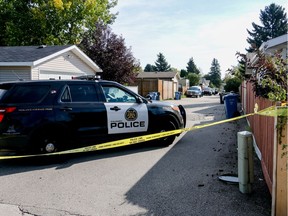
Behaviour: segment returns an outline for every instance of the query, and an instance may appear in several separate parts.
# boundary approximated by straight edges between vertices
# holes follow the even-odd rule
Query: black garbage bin
[[[228,94],[224,96],[223,97],[224,102],[225,106],[226,118],[232,118],[237,116],[238,114],[238,110],[237,108],[238,96],[239,98],[238,94],[236,94],[230,93],[232,94]]]
[[[219,93],[220,99],[220,104],[224,104],[224,95],[225,97],[226,93],[221,92],[223,93]]]

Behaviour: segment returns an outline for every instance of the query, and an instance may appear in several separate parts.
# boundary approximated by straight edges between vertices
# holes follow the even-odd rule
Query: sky
[[[179,70],[186,68],[190,58],[193,58],[194,62],[203,74],[208,74],[210,69],[213,58],[217,59],[220,65],[221,73],[223,78],[227,69],[238,64],[236,56],[236,52],[246,53],[245,48],[250,47],[246,40],[248,36],[247,29],[252,31],[252,21],[261,26],[262,24],[259,19],[260,14],[260,10],[263,10],[272,3],[279,5],[285,8],[285,12],[288,13],[288,6],[287,0],[242,0],[238,1],[224,0],[125,0],[118,0],[118,4],[112,10],[113,13],[118,12],[117,18],[111,26],[113,32],[118,35],[124,37],[126,47],[131,49],[134,56],[140,63],[143,70],[148,63],[154,65],[158,54],[162,53],[170,66]]]

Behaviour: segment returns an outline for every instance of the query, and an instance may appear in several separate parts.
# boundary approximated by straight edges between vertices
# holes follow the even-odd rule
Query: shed
[[[145,96],[150,92],[160,92],[161,98],[164,99],[174,98],[174,92],[178,91],[179,86],[180,76],[178,72],[141,72],[136,76],[136,81],[139,87],[139,93],[144,96]]]
[[[53,46],[48,46],[42,45],[40,46],[10,46],[0,47],[0,82],[7,81],[12,81],[21,79],[24,80],[32,80],[55,79],[71,79],[75,76],[88,75],[96,75],[97,72],[102,72],[102,70],[85,54],[75,45]]]

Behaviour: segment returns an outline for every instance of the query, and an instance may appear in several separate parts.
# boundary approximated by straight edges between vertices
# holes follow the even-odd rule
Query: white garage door
[[[82,72],[69,72],[53,71],[47,71],[41,70],[39,75],[39,79],[42,80],[53,79],[57,80],[58,79],[72,79],[72,77],[84,75],[86,75],[86,73]]]

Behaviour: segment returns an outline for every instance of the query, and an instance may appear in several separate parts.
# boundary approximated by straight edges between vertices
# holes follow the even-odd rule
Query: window
[[[34,103],[38,102],[49,92],[50,88],[50,86],[48,85],[19,85],[14,88],[12,93],[9,97],[5,102],[8,103]]]
[[[108,102],[125,102],[134,103],[136,102],[136,98],[131,94],[130,93],[123,90],[114,86],[102,86],[103,90],[105,94],[106,100]]]
[[[66,87],[61,97],[61,101],[64,102],[71,102],[71,97],[68,87]]]
[[[11,89],[12,85],[10,84],[1,84],[0,87],[0,101],[2,99],[6,92],[10,89]]]
[[[61,97],[61,101],[64,102],[94,102],[98,101],[98,100],[95,87],[94,85],[87,85],[85,84],[81,85],[77,84],[79,85],[69,85],[69,88],[66,88]]]
[[[0,89],[0,99],[4,96],[7,91],[6,89]]]

